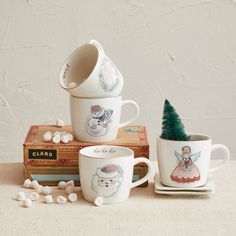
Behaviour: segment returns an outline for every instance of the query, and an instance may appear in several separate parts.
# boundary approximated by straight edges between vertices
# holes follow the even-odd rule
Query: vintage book
[[[88,146],[95,145],[99,145],[99,143],[90,143],[83,142],[75,140],[66,144],[60,143],[55,145],[52,141],[50,142],[43,142],[43,134],[47,131],[55,132],[56,131],[64,131],[72,133],[72,129],[71,126],[58,127],[50,125],[32,125],[29,130],[23,146],[24,152],[24,165],[37,166],[78,166],[78,153],[81,148]],[[123,128],[119,129],[118,137],[115,141],[103,143],[100,143],[101,144],[115,145],[128,147],[134,151],[135,157],[144,157],[149,158],[149,144],[148,144],[146,128],[143,126],[128,126]],[[144,166],[144,164],[139,164],[140,166]]]
[[[79,180],[79,171],[78,166],[70,166],[72,167],[64,166],[30,166],[28,165],[24,167],[24,175],[25,179],[28,178],[32,180],[37,180],[40,184],[54,186],[58,184],[58,182],[63,180],[66,181],[70,180],[74,180],[76,185],[80,185]],[[148,170],[146,166],[135,166],[134,168],[133,181],[135,181],[145,176]],[[148,182],[145,182],[145,183],[140,186],[147,186]]]

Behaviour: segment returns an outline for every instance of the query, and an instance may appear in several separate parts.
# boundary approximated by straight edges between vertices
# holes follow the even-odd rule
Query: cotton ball
[[[68,138],[69,136],[69,141],[73,141],[73,139],[74,139],[72,134],[71,133],[67,133]]]
[[[67,200],[66,198],[60,195],[58,196],[57,197],[57,203],[60,204],[65,204]]]
[[[53,203],[53,200],[52,195],[46,195],[44,198],[45,202],[48,204]]]
[[[60,138],[62,142],[66,144],[67,142],[68,144],[70,140],[68,134],[63,134],[63,136],[62,134]]]
[[[30,199],[33,201],[35,201],[39,199],[39,194],[36,192],[32,192],[30,195]]]
[[[70,193],[68,196],[69,201],[72,202],[76,202],[78,198],[76,193]]]
[[[67,186],[73,186],[74,188],[75,185],[73,180],[68,181],[66,182]]]
[[[57,131],[56,130],[53,134],[53,136],[57,136],[57,135],[61,136],[61,132]]]
[[[32,206],[32,200],[28,198],[26,198],[22,203],[24,207],[28,207],[27,208]]]
[[[31,183],[30,187],[34,189],[39,185],[38,181],[37,180],[33,180]]]
[[[18,192],[16,198],[16,200],[21,201],[25,200],[26,198],[26,196],[24,192]]]
[[[61,139],[61,136],[59,135],[54,135],[52,141],[54,141],[52,142],[56,144],[60,143]]]
[[[48,142],[52,140],[52,136],[53,136],[51,132],[49,131],[48,131],[44,133],[43,136],[43,140],[46,142]]]
[[[42,185],[38,185],[37,187],[36,185],[35,191],[38,193],[42,193],[44,187]]]
[[[60,119],[57,119],[56,124],[56,126],[61,127],[65,126],[64,125],[64,121]]]
[[[67,186],[66,189],[66,193],[69,194],[73,193],[74,191],[74,187],[72,186]]]
[[[28,188],[32,187],[31,186],[31,182],[32,183],[30,179],[26,179],[24,182],[23,187]]]
[[[42,192],[42,194],[47,195],[51,194],[52,193],[52,189],[48,186],[44,186],[46,187],[43,187]]]
[[[66,189],[67,185],[65,181],[60,181],[58,184],[58,188],[64,190]]]
[[[94,203],[96,206],[100,206],[103,205],[104,201],[102,197],[96,197],[94,201]]]

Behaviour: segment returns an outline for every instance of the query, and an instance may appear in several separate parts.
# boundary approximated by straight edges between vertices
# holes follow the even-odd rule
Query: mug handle
[[[146,158],[142,157],[137,157],[139,158],[134,158],[134,162],[133,165],[135,165],[139,163],[143,163],[147,164],[148,168],[148,171],[146,175],[142,178],[132,183],[131,184],[131,189],[136,187],[142,184],[148,180],[151,176],[152,172],[152,165],[150,161]]]
[[[104,52],[103,48],[100,43],[93,39],[89,41],[89,44],[94,44],[92,45],[96,46],[103,54]]]
[[[123,102],[122,100],[121,107],[122,107],[127,104],[129,104],[133,105],[136,109],[136,113],[134,117],[128,120],[121,123],[120,123],[118,127],[121,128],[129,124],[135,120],[136,120],[139,114],[139,107],[137,103],[135,101],[131,100],[124,100]]]
[[[223,150],[225,154],[224,158],[219,164],[214,167],[209,169],[208,172],[213,172],[223,167],[230,159],[230,154],[229,149],[225,146],[221,144],[215,144],[211,146],[211,152],[217,150],[217,149],[221,149]]]

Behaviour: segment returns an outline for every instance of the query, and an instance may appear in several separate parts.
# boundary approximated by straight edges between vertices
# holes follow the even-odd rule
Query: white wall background
[[[205,133],[211,135],[215,143],[225,143],[231,150],[232,156],[236,158],[236,27],[236,2],[228,0],[151,0],[108,0],[104,1],[52,0],[43,1],[35,0],[0,0],[0,161],[22,161],[22,144],[27,131],[31,124],[43,124],[61,118],[70,123],[67,93],[60,88],[57,81],[59,69],[66,56],[74,49],[89,39],[95,38],[103,45],[106,52],[120,69],[125,78],[125,86],[123,92],[123,97],[133,99],[139,103],[141,110],[141,115],[136,123],[147,125],[153,158],[155,158],[155,136],[160,134],[163,102],[165,98],[169,99],[183,118],[187,131]]]

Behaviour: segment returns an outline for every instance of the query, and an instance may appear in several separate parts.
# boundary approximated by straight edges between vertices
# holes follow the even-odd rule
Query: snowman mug
[[[138,117],[139,113],[139,107],[137,103],[132,100],[126,100],[122,101],[121,96],[117,97],[105,98],[81,98],[70,96],[70,105],[71,119],[72,127],[75,138],[81,141],[90,142],[103,142],[115,140],[117,136],[118,129],[127,125],[132,122]],[[129,104],[133,106],[136,111],[134,116],[127,121],[120,123],[121,108],[125,105],[129,105]]]
[[[147,181],[150,177],[152,173],[152,166],[150,161],[146,158],[142,157],[134,158],[134,152],[130,149],[125,147],[117,146],[89,146],[91,147],[86,147],[80,150],[79,155],[79,166],[80,180],[82,192],[84,199],[90,202],[94,202],[97,197],[103,198],[103,204],[111,204],[121,202],[127,200],[129,196],[131,189],[140,185]],[[134,166],[139,163],[144,163],[148,166],[148,170],[146,175],[142,178],[132,183],[132,181]]]
[[[61,87],[68,91],[72,95],[78,97],[90,98],[107,97],[112,97],[119,96],[123,87],[123,77],[120,72],[110,59],[106,56],[102,47],[98,42],[94,40],[90,40],[90,42],[78,48],[71,53],[64,63],[60,71],[59,80]]]

